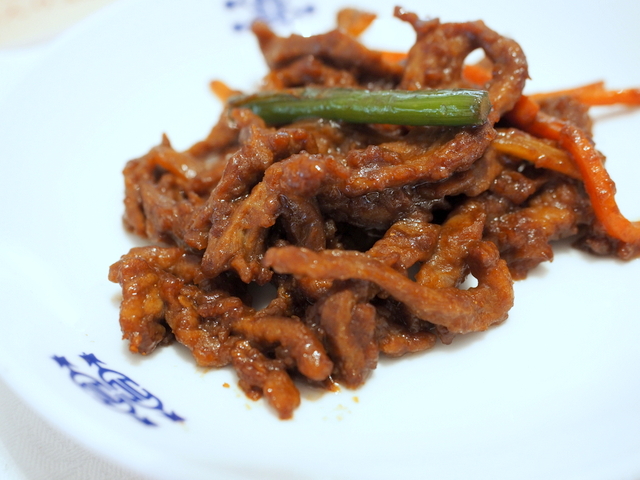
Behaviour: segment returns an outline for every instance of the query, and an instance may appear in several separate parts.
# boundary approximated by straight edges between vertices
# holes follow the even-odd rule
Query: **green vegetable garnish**
[[[491,108],[490,102],[486,91],[461,89],[453,90],[368,90],[341,88],[304,88],[275,92],[261,92],[250,95],[233,96],[229,101],[230,106],[250,109],[269,124],[283,124],[303,118],[315,117],[357,123],[375,123],[420,126],[456,126],[479,125],[484,123]]]

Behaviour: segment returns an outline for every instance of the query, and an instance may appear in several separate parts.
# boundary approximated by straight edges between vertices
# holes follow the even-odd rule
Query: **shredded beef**
[[[566,175],[553,168],[539,168],[503,147],[519,145],[534,157],[540,145],[540,157],[575,170],[569,155],[553,142],[534,140],[510,123],[507,114],[520,98],[528,75],[526,57],[517,43],[491,30],[483,22],[441,23],[438,19],[425,21],[398,8],[394,15],[414,28],[417,42],[399,62],[362,44],[356,37],[374,17],[351,9],[339,14],[339,28],[321,35],[279,37],[263,22],[252,27],[269,69],[261,89],[276,90],[298,87],[390,89],[479,88],[487,91],[493,107],[484,125],[461,127],[414,127],[348,123],[310,118],[275,127],[247,109],[226,107],[208,136],[184,152],[175,151],[166,137],[146,155],[128,162],[125,168],[124,225],[154,245],[134,248],[111,267],[108,278],[123,288],[120,325],[131,352],[146,355],[174,339],[191,350],[197,364],[206,367],[233,366],[242,389],[252,399],[264,397],[282,419],[290,418],[301,401],[296,380],[327,388],[337,383],[351,389],[363,384],[376,367],[380,355],[397,357],[430,349],[439,341],[448,345],[456,335],[482,331],[505,320],[514,301],[513,282],[553,256],[551,242],[571,237],[578,246],[596,253],[627,258],[638,254],[606,234],[598,224],[578,173]],[[588,108],[573,99],[562,97],[542,101],[543,111],[590,132]],[[476,49],[484,50],[488,80],[479,85],[465,76],[466,57]],[[250,292],[270,282],[277,292],[266,306],[258,307]],[[469,289],[463,285],[471,276],[478,282]]]

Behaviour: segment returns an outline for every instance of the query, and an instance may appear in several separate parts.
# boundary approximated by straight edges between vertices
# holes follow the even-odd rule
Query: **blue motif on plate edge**
[[[254,21],[259,20],[263,21],[269,24],[287,24],[300,17],[311,14],[315,11],[315,7],[310,3],[306,2],[300,5],[299,2],[295,2],[287,0],[225,0],[224,6],[229,10],[237,11],[239,10],[246,14],[247,19],[244,21],[237,22],[232,25],[234,30],[240,31],[248,29]]]
[[[149,426],[157,426],[157,424],[146,415],[151,414],[154,418],[167,419],[173,422],[182,422],[186,420],[173,412],[166,410],[162,401],[125,374],[109,368],[93,354],[84,354],[79,355],[93,372],[87,373],[70,362],[63,356],[53,356],[52,358],[60,367],[68,369],[70,379],[84,391],[103,404],[119,412],[129,415],[140,423]]]

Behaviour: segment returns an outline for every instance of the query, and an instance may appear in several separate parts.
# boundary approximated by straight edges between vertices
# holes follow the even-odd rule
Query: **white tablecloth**
[[[142,476],[129,472],[83,448],[65,435],[52,427],[18,397],[1,378],[0,381],[0,480],[146,480]],[[111,0],[49,0],[45,2],[35,2],[31,0],[0,0],[0,99],[10,94],[11,90],[48,51],[58,33]]]
[[[125,470],[85,449],[63,434],[53,428],[26,405],[0,379],[0,479],[5,480],[147,480],[146,478]]]

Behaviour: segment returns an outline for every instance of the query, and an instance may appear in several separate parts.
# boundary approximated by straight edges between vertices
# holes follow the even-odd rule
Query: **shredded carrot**
[[[569,96],[578,97],[587,94],[592,94],[595,92],[600,92],[604,90],[604,82],[601,81],[572,88],[548,92],[536,93],[528,96],[530,99],[536,102],[546,99],[561,96]]]
[[[575,126],[549,116],[539,111],[537,104],[528,97],[522,96],[512,111],[506,117],[522,130],[537,136],[558,141],[559,145],[569,153],[580,173],[596,217],[610,236],[627,243],[640,244],[640,223],[630,221],[622,215],[615,200],[615,185],[604,165],[604,160],[587,133]]]
[[[511,122],[521,127],[524,127],[529,125],[535,121],[537,116],[540,111],[540,106],[527,96],[521,95],[511,111],[506,114],[506,118]]]
[[[497,134],[491,145],[499,151],[533,163],[537,167],[555,171],[577,179],[582,179],[580,172],[575,165],[572,159],[565,150],[555,147],[546,141],[531,135],[519,129],[497,129]]]
[[[399,63],[407,59],[407,54],[404,52],[381,51],[382,60],[387,63],[394,64]]]
[[[339,28],[351,36],[356,37],[360,36],[371,24],[376,18],[376,14],[365,12],[351,8],[345,8],[339,12],[337,20]]]
[[[216,96],[220,101],[225,102],[233,95],[237,92],[232,89],[227,85],[223,82],[218,80],[214,80],[210,82],[209,86],[211,90]]]
[[[601,92],[586,93],[578,97],[579,101],[591,106],[615,105],[640,106],[640,89],[624,89],[615,91],[609,90],[605,90]]]
[[[630,89],[612,90],[606,89],[604,82],[601,81],[574,88],[530,95],[530,98],[534,101],[539,101],[547,98],[551,98],[561,96],[571,96],[588,106],[600,106],[613,105],[617,104],[631,106],[640,106],[640,89],[634,88]]]
[[[558,140],[561,131],[564,125],[564,123],[541,112],[539,105],[527,96],[522,95],[512,110],[505,115],[506,119],[523,130],[536,136],[553,140]]]
[[[560,145],[571,154],[581,172],[586,190],[591,200],[595,215],[609,235],[627,243],[640,244],[640,222],[632,222],[622,215],[615,200],[615,185],[604,166],[602,155],[597,150],[594,144],[586,133],[573,125],[566,124],[559,137]]]
[[[484,85],[492,79],[492,71],[479,64],[469,64],[464,66],[462,74],[465,79],[470,82],[476,85]]]

